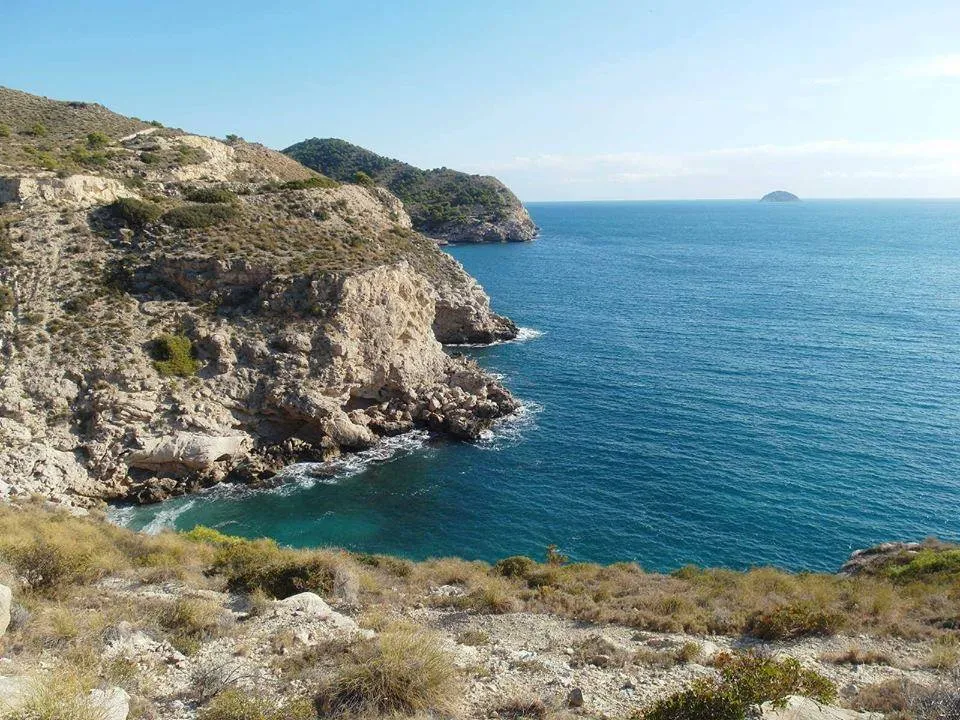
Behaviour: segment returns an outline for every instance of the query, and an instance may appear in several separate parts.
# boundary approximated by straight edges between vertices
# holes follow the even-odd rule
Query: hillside
[[[448,242],[495,242],[532,240],[538,230],[516,196],[497,179],[489,176],[471,175],[446,168],[423,170],[403,162],[382,156],[342,140],[312,138],[286,148],[284,153],[311,168],[342,182],[364,181],[362,173],[388,189],[402,200],[416,230]]]
[[[400,201],[385,189],[341,184],[269,149],[234,138],[222,141],[120,116],[97,104],[57,101],[0,88],[0,496],[31,492],[86,506],[110,498],[152,501],[224,480],[264,483],[289,461],[326,458],[419,425],[470,440],[517,405],[503,386],[466,359],[446,355],[440,343],[487,342],[516,335],[514,323],[492,312],[482,288],[454,260],[413,229]]]
[[[668,575],[646,572],[631,562],[607,566],[569,562],[554,550],[544,562],[516,556],[491,565],[448,558],[418,562],[333,549],[289,550],[266,540],[245,540],[200,527],[186,534],[137,535],[92,518],[71,517],[22,499],[0,509],[0,713],[2,720],[286,720],[425,717],[554,720],[580,718],[654,720],[954,720],[960,703],[956,629],[958,558],[957,546],[934,544],[896,551],[856,575],[792,574],[766,567],[739,572],[688,567]]]

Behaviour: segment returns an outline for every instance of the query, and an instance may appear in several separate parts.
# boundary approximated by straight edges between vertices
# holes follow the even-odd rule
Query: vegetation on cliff
[[[283,152],[307,166],[340,181],[367,184],[374,182],[384,186],[401,199],[417,230],[438,237],[455,241],[509,240],[518,241],[533,239],[537,230],[514,194],[496,178],[469,174],[445,168],[423,170],[403,162],[382,156],[342,140],[312,138],[286,148]]]

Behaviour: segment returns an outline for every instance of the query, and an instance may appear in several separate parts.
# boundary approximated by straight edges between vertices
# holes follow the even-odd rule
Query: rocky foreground
[[[959,549],[939,544],[885,550],[887,563],[851,576],[793,575],[767,568],[741,573],[687,568],[671,575],[645,573],[634,565],[595,566],[568,563],[554,552],[547,563],[511,557],[493,566],[450,559],[417,562],[331,550],[291,551],[265,541],[243,541],[201,528],[186,535],[145,536],[23,502],[0,511],[0,719],[309,720],[319,717],[584,718],[634,718],[638,720],[705,720],[762,716],[768,720],[843,720],[888,718],[946,720],[960,710],[957,632]]]
[[[118,115],[96,104],[55,101],[0,88],[0,497],[33,493],[81,507],[115,499],[151,502],[220,482],[268,483],[288,462],[320,460],[375,444],[379,438],[422,427],[470,441],[518,406],[507,390],[470,360],[446,353],[441,344],[491,342],[516,337],[516,325],[493,312],[482,288],[434,242],[414,231],[402,203],[384,188],[335,182],[274,151],[233,138],[221,141]]]

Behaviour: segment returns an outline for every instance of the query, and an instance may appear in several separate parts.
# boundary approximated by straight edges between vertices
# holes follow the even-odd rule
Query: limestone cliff
[[[369,179],[387,188],[402,200],[413,221],[415,229],[444,242],[457,243],[490,242],[519,242],[532,240],[537,234],[538,229],[519,200],[504,184],[494,177],[469,174],[445,168],[423,170],[403,162],[382,156],[342,140],[312,138],[286,148],[283,152],[307,166],[336,179],[347,182]]]
[[[38,493],[82,505],[105,497],[150,501],[224,480],[266,482],[284,463],[366,447],[382,436],[422,426],[470,440],[517,406],[505,388],[470,361],[445,353],[440,342],[486,342],[516,335],[515,325],[492,312],[483,289],[456,262],[413,229],[400,201],[385,189],[340,184],[267,149],[238,140],[223,142],[133,121],[85,103],[61,103],[0,88],[0,122],[13,129],[0,142],[0,495]]]

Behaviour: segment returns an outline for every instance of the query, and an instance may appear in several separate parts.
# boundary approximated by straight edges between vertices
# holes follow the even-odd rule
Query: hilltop
[[[342,140],[312,138],[288,147],[282,152],[310,168],[343,182],[374,182],[387,188],[403,202],[416,230],[447,242],[485,242],[526,241],[535,238],[537,229],[519,200],[506,186],[494,177],[467,174],[446,168],[423,170],[406,163],[380,155]]]
[[[516,336],[515,324],[491,311],[486,294],[458,263],[414,229],[400,201],[385,188],[340,183],[267,148],[233,137],[219,140],[119,115],[96,103],[56,101],[0,87],[0,496],[35,492],[70,504],[89,505],[115,498],[149,502],[225,480],[263,484],[291,460],[328,458],[339,452],[368,447],[382,437],[420,426],[470,440],[517,406],[507,390],[469,360],[445,354],[440,343],[488,342]]]

